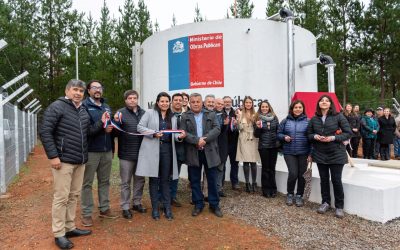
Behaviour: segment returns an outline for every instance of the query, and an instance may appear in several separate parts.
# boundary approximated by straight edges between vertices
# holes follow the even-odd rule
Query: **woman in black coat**
[[[341,218],[344,216],[343,208],[344,206],[344,195],[342,181],[342,173],[343,167],[348,161],[345,145],[342,143],[350,138],[352,133],[349,123],[342,113],[337,113],[332,99],[328,95],[324,95],[319,98],[316,109],[316,114],[310,121],[308,127],[308,137],[312,144],[312,155],[313,161],[317,163],[321,182],[321,189],[322,203],[317,212],[323,214],[331,207],[329,175],[331,175],[335,199],[336,217]]]
[[[359,146],[360,130],[360,118],[356,115],[358,114],[354,113],[352,105],[349,102],[348,105],[347,103],[343,112],[344,115],[348,121],[352,131],[352,136],[350,142],[346,147],[346,149],[351,157],[356,158],[357,158],[358,146]]]
[[[385,108],[384,111],[384,115],[379,118],[378,121],[380,128],[379,132],[378,133],[378,141],[380,144],[380,152],[381,160],[389,160],[390,158],[390,144],[393,144],[394,137],[396,126],[395,119],[391,116],[389,108]]]
[[[277,140],[277,133],[279,125],[279,121],[271,105],[267,100],[263,100],[259,105],[259,108],[255,118],[256,122],[254,126],[254,133],[255,137],[259,138],[258,145],[258,150],[260,155],[262,166],[261,182],[262,190],[262,196],[269,198],[275,198],[277,194],[277,188],[275,176],[276,170],[276,166],[278,151]],[[257,184],[253,184],[253,193],[255,190]]]

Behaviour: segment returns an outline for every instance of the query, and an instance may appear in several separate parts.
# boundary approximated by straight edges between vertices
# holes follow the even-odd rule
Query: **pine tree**
[[[68,60],[65,59],[69,57],[67,53],[68,42],[72,40],[72,30],[74,26],[76,26],[79,16],[77,11],[71,11],[72,4],[72,0],[41,0],[40,23],[40,31],[38,34],[38,39],[40,39],[43,47],[42,55],[46,60],[46,62],[41,69],[43,74],[45,74],[47,79],[46,88],[46,96],[43,96],[41,101],[47,104],[53,101],[59,96],[64,94],[64,89],[66,82],[74,76],[73,65],[68,65]]]
[[[327,39],[330,43],[329,48],[330,54],[334,59],[337,65],[337,78],[336,82],[341,83],[342,89],[342,97],[344,105],[347,101],[348,97],[348,76],[349,68],[352,62],[351,49],[355,46],[359,36],[355,23],[361,22],[360,18],[363,18],[363,6],[359,0],[327,0],[326,16],[327,20]]]
[[[116,31],[116,49],[117,51],[116,58],[118,65],[118,82],[121,86],[128,87],[131,85],[132,73],[131,61],[132,49],[135,44],[135,41],[137,41],[138,33],[138,27],[137,10],[135,7],[133,0],[125,0],[123,9],[120,8],[119,11],[122,17],[119,19]]]
[[[268,0],[268,3],[266,9],[266,16],[268,17],[273,15],[279,12],[280,9],[282,8],[284,0]]]
[[[154,30],[155,32],[159,32],[160,30],[159,24],[157,20],[157,18],[154,25]]]
[[[400,5],[398,0],[372,0],[366,12],[365,26],[365,51],[366,55],[364,58],[368,60],[371,66],[372,76],[380,87],[380,93],[379,95],[381,104],[384,104],[387,86],[390,82],[392,85],[392,95],[396,95],[396,81],[398,85],[400,80],[398,70],[399,65],[398,60],[399,54],[400,10]],[[375,75],[379,76],[379,79],[374,78]]]
[[[172,23],[171,27],[173,27],[177,25],[177,21],[174,13],[173,12]]]
[[[139,0],[138,5],[138,9],[136,13],[138,25],[137,38],[138,41],[142,43],[145,39],[152,35],[152,25],[149,10],[148,12],[147,7],[145,4],[143,0]]]
[[[115,35],[116,23],[115,19],[110,19],[110,12],[105,0],[101,9],[101,15],[99,23],[96,29],[96,33],[95,38],[97,49],[95,64],[95,75],[93,78],[100,80],[105,87],[104,95],[107,99],[109,105],[115,110],[123,105],[123,101],[121,98],[123,91],[119,85],[115,85],[118,80],[119,69],[115,54]]]
[[[195,13],[194,22],[202,22],[203,20],[203,18],[200,12],[200,10],[197,2],[195,9]]]
[[[254,5],[253,3],[250,3],[250,0],[236,0],[236,6],[233,4],[230,6],[231,14],[233,17],[238,18],[251,18],[253,13]],[[236,11],[235,12],[235,7],[236,7]],[[236,13],[236,17],[235,15]]]

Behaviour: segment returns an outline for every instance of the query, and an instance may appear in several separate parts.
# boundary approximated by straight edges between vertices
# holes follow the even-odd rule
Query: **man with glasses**
[[[230,179],[233,190],[240,190],[238,175],[238,162],[236,159],[238,139],[239,132],[236,128],[237,123],[235,111],[232,106],[232,98],[228,96],[223,97],[224,105],[224,111],[229,118],[229,125],[227,133],[228,135],[228,154],[231,168],[230,173]]]
[[[112,219],[119,217],[112,213],[110,209],[109,191],[110,185],[110,178],[113,154],[112,151],[113,146],[111,136],[112,126],[108,125],[101,133],[89,137],[88,148],[89,153],[84,175],[81,198],[81,216],[82,225],[88,227],[93,225],[92,215],[94,206],[92,188],[95,174],[97,173],[98,189],[98,207],[100,211],[99,217],[103,218]],[[111,114],[111,109],[105,102],[103,98],[103,86],[101,82],[97,80],[90,80],[87,86],[87,93],[89,95],[83,103],[90,117],[91,124],[98,122],[105,111]]]

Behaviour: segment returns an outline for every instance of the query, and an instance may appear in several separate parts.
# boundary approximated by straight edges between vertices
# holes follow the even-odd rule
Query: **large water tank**
[[[234,106],[238,106],[246,94],[256,99],[256,104],[261,100],[268,99],[280,118],[287,114],[288,102],[288,51],[287,47],[288,33],[286,23],[266,20],[248,19],[223,19],[225,20],[209,21],[180,25],[164,31],[156,33],[143,42],[142,69],[142,104],[146,109],[154,102],[157,94],[162,91],[166,91],[172,94],[183,91],[189,93],[197,92],[203,95],[213,94],[220,98],[227,95],[232,97]],[[295,26],[294,32],[295,52],[295,91],[317,91],[317,70],[316,65],[300,68],[298,63],[316,58],[316,39],[312,33],[300,27]]]

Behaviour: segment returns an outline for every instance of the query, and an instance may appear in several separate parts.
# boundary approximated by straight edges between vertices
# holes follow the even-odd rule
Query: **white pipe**
[[[329,64],[325,66],[327,68],[328,78],[328,92],[333,93],[335,93],[335,89],[334,72],[334,67],[337,65],[335,64]]]
[[[312,65],[318,64],[320,61],[320,59],[318,58],[315,59],[299,63],[299,66],[300,68]]]
[[[79,66],[78,58],[79,54],[78,53],[78,47],[77,45],[75,50],[76,56],[75,54],[76,58],[76,80],[79,80],[79,68],[78,64]]]
[[[294,21],[295,17],[291,16],[290,16],[286,18],[287,26],[287,39],[288,63],[288,106],[290,105],[292,96],[294,95],[295,91],[295,61],[294,40]]]

